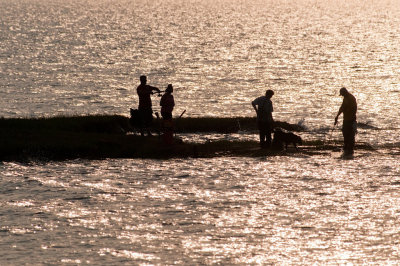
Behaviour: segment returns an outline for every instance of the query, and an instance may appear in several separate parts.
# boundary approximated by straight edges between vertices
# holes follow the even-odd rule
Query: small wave
[[[322,134],[326,134],[331,132],[333,128],[328,126],[320,126],[322,127],[314,128],[307,128],[307,131],[311,133]]]
[[[379,128],[369,124],[369,123],[358,122],[357,125],[358,128],[363,129],[369,129],[378,130]]]
[[[300,121],[297,125],[301,126],[307,130],[305,131],[308,131],[312,133],[322,134],[326,134],[329,133],[334,130],[341,130],[341,126],[336,127],[330,126],[322,126],[315,128],[308,128],[304,125],[304,121]],[[357,124],[357,128],[359,129],[374,130],[380,130],[380,128],[369,124],[369,123],[358,122]]]
[[[81,197],[75,197],[65,198],[66,201],[74,201],[87,200],[92,198],[89,196],[83,196]]]

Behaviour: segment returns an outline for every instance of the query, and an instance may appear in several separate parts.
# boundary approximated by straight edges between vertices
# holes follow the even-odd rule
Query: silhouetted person
[[[273,107],[271,99],[274,94],[273,90],[267,90],[264,96],[259,97],[255,99],[252,103],[252,105],[255,110],[257,114],[257,125],[259,130],[260,144],[261,148],[271,148],[271,134],[273,130],[273,124],[274,122],[272,114],[273,110]]]
[[[140,83],[141,83],[137,88],[137,93],[139,97],[139,105],[138,109],[140,113],[141,119],[142,120],[141,135],[144,136],[144,130],[146,130],[149,136],[151,136],[150,127],[152,123],[153,118],[152,113],[153,113],[152,108],[152,104],[150,95],[152,95],[153,91],[160,92],[158,88],[147,85],[147,77],[145,76],[140,76]]]
[[[164,94],[161,99],[160,103],[161,107],[161,114],[163,119],[166,120],[172,120],[172,112],[175,105],[174,100],[174,98],[172,94],[173,92],[173,88],[172,84],[169,84],[166,89]]]
[[[357,114],[357,103],[355,97],[344,87],[340,89],[340,95],[344,97],[342,104],[335,119],[334,125],[338,124],[338,119],[341,113],[343,113],[343,122],[342,131],[344,139],[344,155],[351,155],[354,153],[355,139],[355,135],[357,131],[356,112]]]
[[[170,83],[166,88],[165,92],[160,101],[161,109],[161,114],[163,119],[162,122],[162,131],[163,133],[162,138],[165,144],[169,144],[169,145],[173,143],[173,129],[172,112],[175,105],[174,100],[174,98],[172,94],[173,92],[173,87]]]

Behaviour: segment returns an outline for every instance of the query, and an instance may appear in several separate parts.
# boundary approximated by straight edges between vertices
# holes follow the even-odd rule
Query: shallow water
[[[2,241],[1,258],[2,263],[23,264],[28,260],[35,263],[56,264],[62,263],[123,264],[139,263],[150,264],[209,264],[218,263],[229,264],[270,263],[289,264],[394,263],[400,260],[398,219],[400,215],[399,179],[400,167],[397,163],[398,156],[378,153],[361,154],[353,160],[340,160],[337,154],[310,157],[302,156],[263,158],[231,158],[157,161],[153,160],[135,160],[73,161],[57,163],[23,165],[11,163],[1,165],[2,174],[0,200],[2,221],[0,231]]]
[[[399,262],[399,149],[400,127],[398,119],[400,84],[400,5],[398,1],[388,1],[242,0],[95,1],[0,0],[0,117],[31,117],[92,114],[129,114],[129,108],[137,105],[136,87],[139,75],[146,74],[150,84],[164,88],[169,82],[175,86],[176,116],[187,110],[185,116],[255,116],[250,102],[267,89],[274,89],[274,117],[278,120],[305,125],[307,131],[299,133],[304,140],[341,140],[339,127],[331,128],[342,98],[337,93],[345,85],[356,97],[359,104],[358,121],[362,123],[357,136],[357,143],[372,145],[373,151],[356,151],[354,160],[341,160],[339,151],[313,156],[300,155],[253,158],[229,158],[170,160],[120,160],[13,163],[0,163],[0,265],[47,264],[320,264],[395,264]],[[180,135],[185,141],[204,142],[222,139],[235,140],[257,140],[256,132],[239,132],[235,134],[194,134]],[[159,110],[158,97],[153,97],[154,109]]]

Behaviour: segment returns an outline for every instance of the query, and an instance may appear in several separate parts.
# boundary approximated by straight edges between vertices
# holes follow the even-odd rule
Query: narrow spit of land
[[[260,149],[256,141],[229,141],[223,140],[204,143],[188,143],[177,140],[173,145],[164,145],[158,134],[153,137],[143,137],[133,134],[128,117],[116,115],[88,115],[83,116],[41,118],[21,118],[0,119],[0,161],[60,160],[81,158],[87,159],[122,158],[147,158],[160,159],[192,157],[247,156],[253,157],[260,156],[269,156],[293,153],[300,153],[312,155],[330,151],[337,149],[341,144],[336,142],[312,141],[305,140],[300,150],[290,149],[290,151],[271,151]],[[203,117],[199,118],[181,118],[175,121],[175,132],[180,133],[194,133],[201,134],[205,132],[225,133],[232,133],[240,131],[245,131],[256,134],[256,123],[255,118],[238,117],[234,118],[220,118]],[[304,130],[301,126],[282,122],[276,122],[276,126],[291,131],[300,132]],[[156,120],[155,130],[159,127]],[[371,147],[358,147],[368,149]]]

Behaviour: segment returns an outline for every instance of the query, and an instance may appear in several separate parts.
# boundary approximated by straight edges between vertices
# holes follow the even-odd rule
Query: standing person
[[[273,110],[273,107],[271,99],[274,94],[273,90],[267,90],[264,96],[259,97],[255,99],[252,103],[252,105],[255,110],[257,114],[257,125],[259,130],[260,144],[261,148],[271,148],[271,134],[273,130],[273,124],[274,122],[272,114]]]
[[[163,119],[162,124],[162,129],[163,133],[162,138],[165,144],[169,144],[169,145],[173,143],[173,129],[172,112],[175,105],[174,100],[174,98],[172,94],[173,92],[173,88],[172,84],[169,84],[166,89],[165,92],[160,101],[161,109],[161,115]]]
[[[172,120],[172,112],[175,105],[174,100],[174,98],[172,94],[173,92],[173,88],[172,84],[168,84],[167,89],[166,87],[165,93],[162,97],[160,102],[161,108],[161,114],[163,119],[166,120]]]
[[[140,113],[142,125],[141,126],[141,135],[144,136],[144,130],[146,130],[148,134],[148,136],[151,136],[150,127],[153,119],[152,112],[153,114],[152,108],[152,104],[150,95],[152,95],[154,90],[155,91],[159,93],[161,92],[158,88],[147,85],[147,77],[143,75],[141,76],[140,77],[140,84],[137,88],[137,93],[139,97],[139,106],[138,108]]]
[[[342,131],[344,139],[344,155],[353,155],[354,151],[355,139],[355,135],[357,131],[357,124],[356,120],[357,106],[356,98],[344,87],[340,89],[340,95],[343,96],[343,100],[342,104],[339,109],[338,113],[335,119],[334,125],[338,124],[338,119],[341,113],[343,113],[343,122]]]

